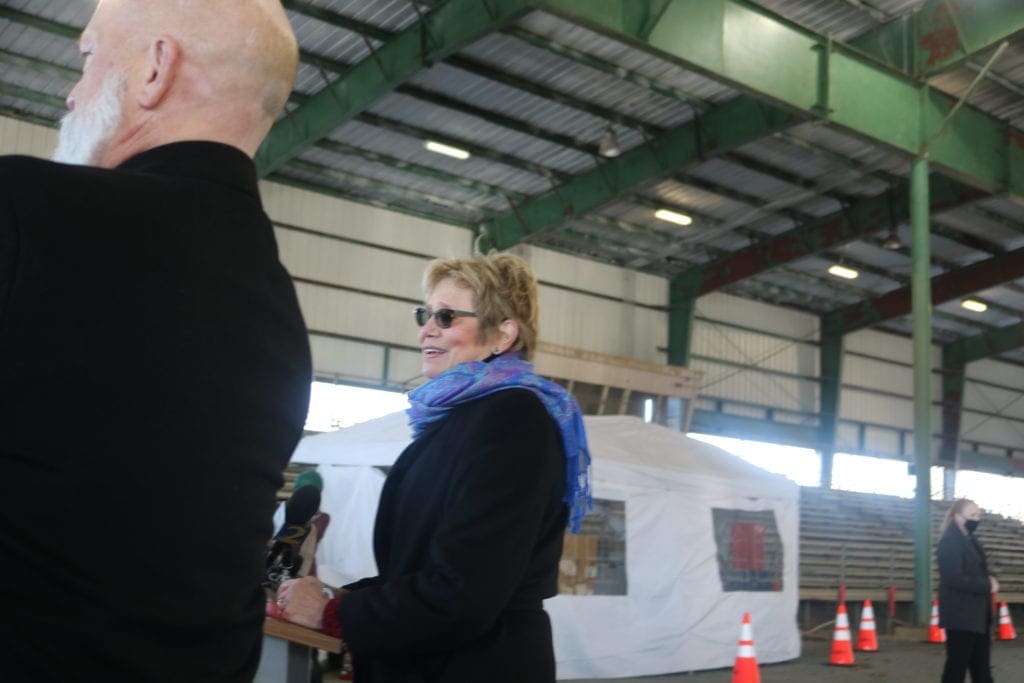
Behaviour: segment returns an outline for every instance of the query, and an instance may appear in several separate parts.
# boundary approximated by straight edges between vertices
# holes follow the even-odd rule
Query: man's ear
[[[144,109],[153,109],[159,105],[171,89],[179,67],[181,51],[178,42],[173,38],[167,35],[160,35],[151,44],[148,49],[144,75],[145,79],[139,92],[137,100],[140,107]]]

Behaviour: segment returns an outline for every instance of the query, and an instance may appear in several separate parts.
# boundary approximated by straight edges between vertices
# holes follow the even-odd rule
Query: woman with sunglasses
[[[526,261],[510,254],[431,262],[424,277],[425,305],[415,310],[423,373],[429,380],[408,394],[414,438],[390,471],[379,504],[373,543],[380,575],[331,592],[312,578],[283,584],[278,597],[285,617],[343,638],[354,658],[355,680],[360,683],[554,683],[555,673],[550,624],[541,600],[555,595],[564,528],[576,530],[590,503],[587,447],[580,411],[574,399],[558,385],[536,375],[529,361],[537,346],[537,283]]]

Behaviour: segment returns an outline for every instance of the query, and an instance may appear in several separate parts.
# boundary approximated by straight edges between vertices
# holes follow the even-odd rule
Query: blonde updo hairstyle
[[[961,498],[955,500],[947,511],[941,524],[940,529],[940,534],[945,532],[945,531],[953,521],[956,514],[963,514],[964,510],[970,505],[975,505],[974,501],[966,498]]]
[[[528,263],[522,257],[493,251],[489,254],[459,259],[437,259],[427,265],[422,286],[427,297],[443,280],[450,279],[457,285],[471,290],[480,326],[480,340],[484,341],[499,331],[502,322],[512,320],[519,324],[519,335],[507,352],[519,352],[525,360],[531,360],[536,349],[538,330],[538,295],[536,279]]]

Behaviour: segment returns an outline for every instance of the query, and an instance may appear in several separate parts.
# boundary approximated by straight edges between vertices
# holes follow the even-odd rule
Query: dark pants
[[[946,683],[964,683],[967,671],[970,670],[972,683],[993,683],[990,666],[990,634],[982,634],[965,631],[947,629],[946,652],[947,656],[941,682]]]

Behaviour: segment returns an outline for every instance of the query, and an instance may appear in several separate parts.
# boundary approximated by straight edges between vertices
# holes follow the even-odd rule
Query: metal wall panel
[[[697,315],[725,321],[782,335],[804,339],[816,339],[820,319],[816,316],[722,293],[713,293],[699,298],[696,308]]]
[[[383,346],[377,343],[353,341],[312,334],[310,340],[313,359],[314,373],[317,377],[331,379],[338,382],[374,386],[383,386],[408,390],[422,379],[419,353],[412,351]]]
[[[854,355],[847,354],[844,358],[843,365],[843,384],[855,386],[863,388],[868,387],[885,392],[904,394],[912,394],[913,378],[913,371],[911,367],[895,364]],[[940,377],[936,373],[933,377],[933,384],[941,382]]]
[[[416,330],[407,304],[393,301],[382,301],[375,297],[297,282],[295,287],[307,326],[310,329],[396,345],[416,346]]]
[[[275,229],[281,260],[293,277],[303,278],[410,299],[417,301],[422,299],[421,283],[426,260],[415,256],[391,252],[373,247],[337,241],[284,228]]]
[[[665,343],[665,313],[542,285],[540,289],[541,306],[540,325],[540,340],[555,344],[588,350],[610,355],[627,357],[648,362],[665,363],[664,355],[657,349]]]
[[[0,117],[0,154],[6,155],[11,154],[29,155],[44,158],[49,158],[55,148],[57,136],[55,130],[41,126],[26,123],[5,117]]]
[[[808,376],[816,376],[818,366],[817,349],[813,346],[732,327],[713,320],[700,319],[695,321],[691,350],[692,354],[748,365],[753,365],[770,370]]]
[[[801,380],[764,373],[756,370],[739,368],[702,359],[691,362],[690,367],[705,373],[700,394],[707,398],[748,403],[790,411],[813,412],[817,411],[817,383],[811,380]]]
[[[848,335],[844,339],[845,350],[863,353],[909,364],[913,364],[913,347],[910,339],[899,335],[868,329],[864,329]],[[940,356],[933,356],[937,364],[940,360]]]
[[[913,401],[865,391],[847,389],[843,393],[840,410],[842,419],[889,426],[902,429],[913,429]],[[938,405],[933,405],[932,414],[933,430],[938,431],[941,417]]]
[[[314,334],[309,337],[313,361],[314,376],[322,378],[330,378],[343,382],[352,382],[362,384],[381,384],[383,378],[385,347],[377,345],[327,337]]]
[[[968,364],[966,371],[968,380],[974,379],[1011,387],[1018,387],[1024,390],[1024,367],[1002,362],[992,359],[985,359]]]
[[[471,252],[472,236],[468,230],[407,215],[383,210],[374,207],[264,181],[260,187],[265,209],[273,220],[384,245],[445,258],[466,256]]]
[[[554,283],[646,305],[663,307],[667,305],[668,289],[667,279],[558,253],[529,245],[520,245],[511,250],[529,261],[540,280]]]

